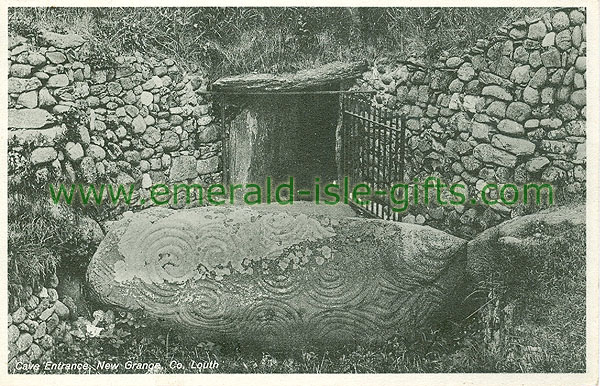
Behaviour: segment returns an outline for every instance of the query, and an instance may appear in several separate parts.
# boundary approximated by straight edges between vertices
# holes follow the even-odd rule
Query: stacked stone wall
[[[96,184],[103,182],[114,184],[135,185],[134,205],[142,206],[141,200],[152,184],[181,182],[207,184],[221,179],[221,147],[220,126],[213,121],[212,104],[205,94],[207,84],[204,75],[186,73],[171,58],[159,59],[138,54],[113,57],[108,60],[79,35],[43,32],[36,37],[9,36],[8,116],[9,162],[13,165],[31,165],[31,171],[41,185],[29,187],[35,190],[46,189],[45,182],[61,181]],[[19,308],[10,310],[8,321],[9,370],[21,373],[36,371],[21,366],[45,363],[52,360],[58,346],[72,344],[75,338],[86,337],[85,320],[78,316],[74,300],[57,292],[58,279],[54,276],[47,286],[26,290],[25,300]]]
[[[475,46],[460,56],[443,55],[432,66],[414,57],[400,63],[387,60],[378,63],[358,80],[356,89],[377,90],[373,103],[404,115],[407,130],[406,171],[407,181],[422,180],[429,176],[438,176],[446,183],[461,183],[469,188],[469,197],[479,197],[481,189],[488,183],[510,183],[547,182],[553,184],[555,196],[584,196],[586,175],[586,22],[585,9],[555,9],[538,18],[519,20],[499,29],[493,37],[479,40]],[[404,214],[403,221],[424,223],[465,235],[472,235],[511,216],[522,214],[528,209],[521,205],[472,205],[427,206],[412,206]]]
[[[62,343],[69,344],[73,343],[73,336],[69,333],[70,327],[70,321],[76,313],[74,301],[70,297],[65,297],[60,300],[56,288],[58,281],[55,275],[46,287],[42,287],[38,292],[34,293],[30,286],[28,290],[27,299],[22,306],[18,308],[8,315],[8,363],[11,370],[20,370],[16,366],[25,366],[31,364],[42,364],[52,360],[56,346]]]
[[[146,194],[152,184],[168,182],[192,182],[201,183],[220,179],[221,170],[220,159],[221,146],[219,125],[214,123],[211,103],[206,98],[206,80],[202,75],[186,73],[170,58],[160,60],[139,54],[113,57],[114,62],[99,66],[97,57],[102,55],[80,36],[44,32],[34,38],[10,37],[8,86],[9,98],[8,122],[10,150],[27,157],[41,178],[54,173],[68,181],[91,183],[106,182],[126,184],[135,184],[140,194]]]

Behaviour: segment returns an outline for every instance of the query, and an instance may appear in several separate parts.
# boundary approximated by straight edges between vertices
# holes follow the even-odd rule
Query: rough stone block
[[[519,123],[509,119],[504,119],[498,123],[497,128],[501,133],[512,135],[520,135],[524,134],[524,129],[523,125]]]
[[[501,134],[497,134],[492,137],[491,144],[496,147],[500,149],[505,150],[513,154],[518,156],[529,155],[533,155],[536,147],[534,143],[526,139],[510,137]]]
[[[508,101],[512,101],[512,95],[507,91],[503,88],[497,85],[491,85],[483,87],[482,91],[482,95],[487,96],[491,96],[501,100]]]
[[[10,77],[8,80],[8,94],[16,94],[28,91],[35,90],[41,87],[42,85],[41,81],[37,78],[28,78],[24,79],[22,78]]]
[[[45,45],[63,49],[79,47],[85,43],[85,39],[79,35],[73,34],[60,34],[48,31],[43,31],[39,37],[40,42]]]
[[[492,146],[492,145],[485,143],[477,145],[473,150],[474,157],[486,163],[492,163],[501,166],[513,167],[516,166],[517,158],[516,156],[510,153]]]
[[[46,86],[50,88],[57,88],[64,87],[68,86],[69,82],[69,77],[65,74],[58,74],[56,75],[52,75],[48,80]]]

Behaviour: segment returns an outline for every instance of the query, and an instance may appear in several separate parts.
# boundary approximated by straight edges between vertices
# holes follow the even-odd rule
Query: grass
[[[39,290],[58,269],[81,275],[85,272],[88,263],[97,246],[93,240],[93,231],[83,225],[83,211],[79,208],[63,205],[55,205],[51,203],[46,190],[47,183],[56,177],[50,170],[47,174],[37,172],[28,159],[32,146],[30,142],[20,145],[9,141],[8,162],[8,173],[11,177],[8,184],[8,272],[9,306],[11,310],[19,306],[33,290]],[[19,153],[20,148],[23,154]]]
[[[23,195],[10,193],[8,203],[8,267],[9,305],[18,305],[25,292],[25,287],[36,288],[44,284],[49,277],[56,272],[60,259],[52,249],[47,247],[49,242],[53,246],[58,240],[52,236],[52,233],[58,231],[57,226],[49,218],[48,208],[32,202]]]
[[[35,33],[37,29],[77,33],[89,39],[99,48],[97,52],[129,53],[135,51],[160,57],[167,56],[177,60],[185,69],[202,70],[214,79],[224,75],[254,72],[269,72],[273,73],[293,71],[337,60],[367,60],[372,63],[384,57],[401,59],[413,55],[435,60],[442,51],[459,52],[495,32],[498,27],[526,15],[539,15],[548,9],[538,8],[278,8],[273,7],[185,8],[9,8],[9,31],[26,35]]]
[[[91,345],[102,349],[93,351],[92,355],[84,354],[78,348],[75,352],[64,347],[55,361],[83,361],[95,365],[97,360],[103,360],[124,364],[127,360],[142,363],[160,363],[165,373],[193,373],[197,371],[189,368],[191,362],[216,361],[219,368],[204,370],[211,373],[394,373],[479,372],[493,371],[483,358],[475,353],[465,354],[472,342],[467,339],[457,340],[461,333],[458,325],[445,330],[429,331],[418,338],[410,340],[400,337],[394,337],[381,345],[350,347],[332,351],[321,348],[305,349],[289,353],[261,352],[248,352],[235,347],[220,347],[207,342],[195,342],[189,338],[172,333],[153,336],[147,329],[143,334],[135,334],[117,349],[105,344]],[[184,364],[186,368],[179,370],[170,368],[169,364],[174,360]],[[92,371],[92,373],[100,373],[103,371]],[[133,374],[137,371],[125,371]],[[123,372],[122,366],[119,372]]]
[[[520,249],[505,247],[496,255],[501,257],[487,282],[482,286],[495,302],[497,310],[501,310],[500,328],[501,338],[495,351],[505,359],[503,367],[511,371],[562,372],[585,372],[586,312],[586,233],[582,226],[574,230],[568,222],[549,227],[534,222],[525,233],[535,239],[535,243],[527,244]],[[493,309],[488,307],[483,319],[489,320]]]
[[[46,284],[47,280],[55,273],[60,266],[62,270],[78,274],[83,273],[96,247],[86,228],[81,225],[81,215],[72,209],[63,205],[55,206],[44,196],[32,196],[28,193],[11,191],[8,200],[8,265],[9,303],[12,309],[23,301],[26,287],[37,288]]]

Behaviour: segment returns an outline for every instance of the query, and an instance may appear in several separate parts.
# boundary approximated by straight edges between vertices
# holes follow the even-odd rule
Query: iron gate
[[[392,210],[393,206],[389,196],[392,185],[404,182],[405,158],[405,127],[403,117],[385,108],[372,107],[371,95],[351,94],[342,94],[342,123],[341,128],[343,177],[348,177],[351,186],[361,183],[366,183],[375,194],[363,197],[369,200],[368,204],[356,204],[352,196],[349,202],[354,207],[368,216],[399,221],[399,213]]]

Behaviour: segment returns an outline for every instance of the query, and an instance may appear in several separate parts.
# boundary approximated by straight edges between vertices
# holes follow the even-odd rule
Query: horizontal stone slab
[[[41,43],[48,46],[52,46],[63,49],[72,48],[78,47],[84,44],[86,40],[82,36],[75,34],[60,34],[49,31],[42,31],[39,37]]]
[[[495,164],[499,166],[512,167],[516,167],[517,157],[510,153],[503,150],[497,148],[487,143],[483,143],[476,146],[473,151],[473,156],[481,161],[486,163]]]
[[[8,79],[8,94],[18,94],[29,91],[35,90],[41,87],[42,85],[41,81],[37,78],[18,78],[12,77]]]
[[[87,272],[89,284],[102,302],[129,310],[141,310],[172,327],[178,327],[187,333],[211,341],[231,341],[258,347],[290,348],[309,343],[328,345],[384,340],[395,333],[410,333],[426,326],[450,308],[449,304],[462,282],[466,262],[465,249],[466,241],[429,227],[388,221],[317,214],[319,210],[291,210],[279,205],[257,207],[207,207],[175,211],[164,208],[153,208],[136,213],[114,224],[92,259]]]
[[[302,70],[295,73],[275,75],[276,74],[250,74],[226,77],[216,80],[212,85],[212,91],[240,92],[240,93],[253,91],[257,92],[262,91],[290,91],[301,90],[325,85],[348,79],[359,77],[368,68],[365,62],[348,63],[338,62],[333,62],[317,68]]]
[[[509,152],[513,154],[518,156],[529,155],[533,155],[536,147],[536,145],[530,141],[526,139],[518,138],[507,136],[501,134],[497,134],[492,137],[491,144],[496,147]]]
[[[39,129],[53,122],[54,118],[48,111],[41,109],[8,109],[8,128],[17,129]]]

